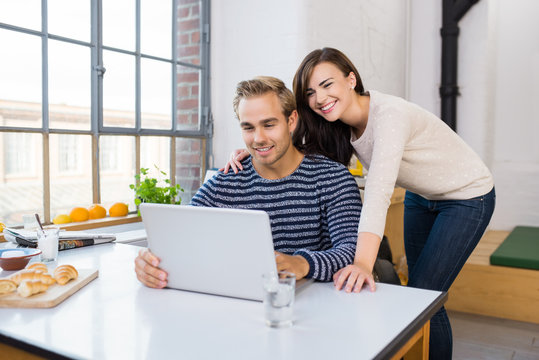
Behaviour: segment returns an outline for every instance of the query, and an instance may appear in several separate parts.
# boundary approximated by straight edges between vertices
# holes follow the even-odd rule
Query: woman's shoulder
[[[397,96],[385,94],[377,91],[369,91],[371,98],[369,112],[369,125],[373,128],[375,132],[380,132],[380,131],[393,133],[397,131],[405,132],[411,127],[415,117],[421,112],[421,108],[414,104],[404,99]]]
[[[392,112],[402,112],[406,108],[412,104],[406,100],[402,98],[397,96],[384,93],[374,90],[369,90],[370,100],[369,105],[371,108],[370,110],[378,113],[385,112],[383,113]]]

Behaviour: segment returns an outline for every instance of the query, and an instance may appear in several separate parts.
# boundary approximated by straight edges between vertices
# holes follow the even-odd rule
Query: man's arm
[[[328,250],[315,251],[302,249],[293,254],[303,256],[309,264],[309,270],[307,277],[322,281],[331,281],[334,273],[353,262],[356,246],[357,232],[362,206],[358,187],[353,177],[346,168],[340,166],[332,170],[331,176],[327,176],[323,181],[319,181],[319,189],[321,193],[322,210],[332,246]]]

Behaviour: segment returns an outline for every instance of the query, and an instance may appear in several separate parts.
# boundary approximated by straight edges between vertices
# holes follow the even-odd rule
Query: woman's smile
[[[337,101],[338,100],[335,100],[321,107],[320,110],[325,114],[326,114],[332,111]]]

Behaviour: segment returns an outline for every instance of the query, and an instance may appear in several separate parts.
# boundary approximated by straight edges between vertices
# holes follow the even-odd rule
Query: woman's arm
[[[395,107],[389,107],[383,111],[379,111],[369,120],[373,128],[372,139],[371,160],[365,188],[364,205],[359,226],[356,251],[353,264],[342,269],[334,275],[335,288],[340,289],[345,285],[344,289],[348,292],[360,292],[365,282],[373,292],[376,288],[372,273],[373,267],[376,260],[379,247],[384,231],[387,211],[399,171],[406,143],[411,131],[409,117]],[[368,146],[360,150],[369,151]]]

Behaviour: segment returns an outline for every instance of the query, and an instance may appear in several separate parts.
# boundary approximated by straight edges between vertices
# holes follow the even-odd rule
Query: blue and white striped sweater
[[[310,270],[307,277],[322,281],[330,281],[335,272],[353,261],[356,245],[358,224],[362,207],[358,187],[348,170],[343,166],[319,155],[305,156],[299,167],[290,175],[282,179],[270,180],[260,177],[252,165],[250,157],[242,162],[244,169],[237,174],[231,172],[227,174],[219,173],[205,183],[191,201],[191,205],[200,206],[264,210],[269,214],[275,250],[291,255],[301,255],[309,262]]]

